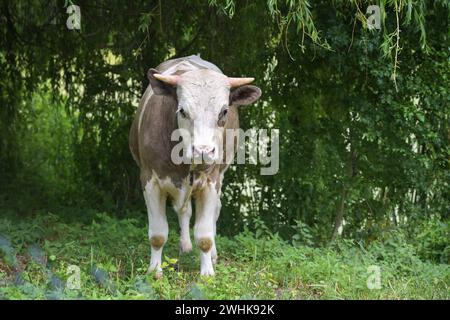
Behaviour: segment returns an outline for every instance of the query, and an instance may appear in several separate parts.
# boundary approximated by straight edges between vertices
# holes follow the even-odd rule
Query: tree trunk
[[[344,178],[339,205],[337,209],[334,224],[333,232],[331,237],[331,241],[334,241],[339,234],[339,230],[343,223],[344,218],[345,206],[347,199],[349,190],[350,190],[354,178],[357,174],[357,158],[353,143],[352,142],[352,132],[349,128],[349,138],[348,143],[349,151],[346,166],[346,173],[347,179]]]
[[[334,226],[331,240],[334,241],[338,235],[340,227],[342,226],[344,215],[345,204],[348,192],[347,186],[343,185],[341,193],[341,197],[338,209],[335,218],[334,222]]]

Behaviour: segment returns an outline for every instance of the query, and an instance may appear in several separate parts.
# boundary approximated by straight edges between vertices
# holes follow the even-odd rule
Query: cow
[[[154,272],[157,278],[162,277],[162,250],[168,238],[168,224],[166,214],[166,200],[170,199],[180,225],[180,252],[188,252],[192,250],[189,227],[192,210],[191,198],[195,203],[194,240],[200,251],[200,274],[206,276],[215,275],[213,266],[217,261],[217,253],[215,241],[216,224],[221,208],[220,198],[222,182],[230,161],[219,161],[235,152],[236,139],[226,141],[225,131],[239,128],[238,106],[251,104],[259,99],[261,91],[257,86],[249,85],[255,78],[234,78],[225,76],[217,66],[196,55],[168,60],[149,70],[147,74],[149,84],[140,101],[129,135],[129,145],[132,155],[140,170],[140,180],[148,214],[151,257],[148,272]],[[181,143],[184,152],[183,159],[188,159],[180,163],[173,161],[173,149]],[[172,135],[177,129],[185,131],[191,138],[175,142]]]

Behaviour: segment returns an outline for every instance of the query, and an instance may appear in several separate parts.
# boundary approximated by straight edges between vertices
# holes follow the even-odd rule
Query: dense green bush
[[[432,219],[423,222],[417,229],[417,233],[414,238],[414,242],[418,253],[422,258],[442,263],[450,264],[450,226],[449,221],[441,221],[437,219]]]

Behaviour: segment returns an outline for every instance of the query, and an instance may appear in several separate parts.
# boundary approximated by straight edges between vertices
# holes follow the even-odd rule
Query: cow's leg
[[[149,222],[149,237],[151,245],[151,258],[148,270],[149,272],[156,271],[156,277],[158,278],[162,276],[162,270],[161,266],[162,260],[162,250],[168,236],[168,226],[165,209],[166,207],[166,200],[167,196],[162,192],[157,182],[153,178],[145,184],[144,197],[146,202]]]
[[[192,249],[192,245],[190,237],[189,227],[190,219],[192,215],[192,207],[191,202],[189,199],[185,207],[177,210],[176,209],[178,216],[180,228],[180,249],[182,253],[190,252]]]
[[[213,184],[209,183],[201,192],[199,192],[196,198],[196,221],[194,227],[194,236],[196,244],[199,246],[200,250],[201,269],[200,271],[201,275],[209,276],[214,275],[214,271],[212,261],[212,249],[214,245],[215,227],[215,223],[219,196]]]
[[[221,208],[221,203],[220,198],[218,198],[217,203],[217,205],[214,220],[214,238],[217,234],[217,221],[219,217]],[[217,250],[216,248],[215,237],[213,243],[211,250],[211,255],[212,263],[215,264],[217,263],[218,256],[217,255]]]

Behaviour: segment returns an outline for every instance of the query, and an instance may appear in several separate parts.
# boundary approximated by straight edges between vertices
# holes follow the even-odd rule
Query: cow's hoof
[[[163,273],[163,272],[159,263],[155,263],[153,264],[151,263],[148,268],[147,270],[147,274],[150,274],[154,273],[155,275],[154,274],[155,279],[159,279],[162,277]]]
[[[183,253],[187,253],[192,251],[192,244],[190,240],[188,241],[180,241],[180,251]]]
[[[153,268],[150,266],[147,270],[147,274],[150,274],[148,275],[154,274],[154,278],[157,280],[161,278],[162,278],[163,274],[163,271],[162,270],[158,270],[154,268]]]
[[[212,267],[210,268],[206,268],[202,270],[201,270],[200,274],[201,276],[210,277],[215,275],[214,269]]]

